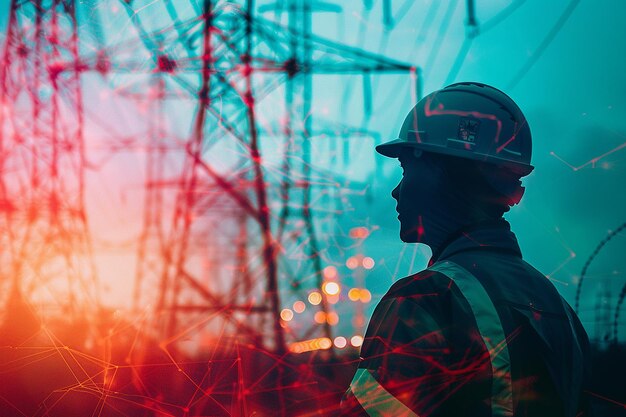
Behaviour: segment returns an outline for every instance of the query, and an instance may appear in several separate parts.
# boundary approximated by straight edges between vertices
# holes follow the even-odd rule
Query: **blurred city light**
[[[331,280],[336,279],[338,274],[337,271],[336,267],[332,266],[328,266],[324,268],[323,273],[325,279],[327,279]]]
[[[359,265],[359,260],[357,257],[353,256],[353,257],[348,258],[346,262],[346,266],[350,269],[356,269]]]
[[[322,296],[319,292],[315,291],[309,294],[308,299],[309,303],[313,305],[318,305],[320,304],[322,300]]]
[[[321,324],[325,322],[326,320],[326,313],[323,312],[323,311],[319,311],[315,313],[314,317],[314,321],[319,324]]]
[[[330,339],[326,337],[322,337],[293,343],[289,346],[289,350],[294,353],[302,353],[317,350],[326,350],[332,347],[333,343]]]
[[[329,312],[326,317],[326,321],[329,322],[327,323],[333,326],[338,324],[339,322],[339,317],[337,313],[335,312]]]
[[[352,346],[356,347],[360,347],[362,345],[363,341],[363,337],[359,335],[356,335],[352,337],[350,341]]]
[[[334,344],[336,347],[341,349],[342,348],[346,347],[347,343],[347,342],[346,338],[342,336],[339,336],[334,339]]]
[[[285,309],[283,309],[280,313],[281,319],[287,322],[292,320],[294,316],[294,314],[292,310],[287,308]]]
[[[365,269],[369,269],[368,270],[373,268],[375,264],[375,261],[370,257],[364,257],[362,261],[362,265]]]
[[[340,287],[338,283],[334,282],[327,282],[323,284],[322,289],[326,294],[331,295],[335,295],[339,294],[340,290]]]
[[[306,304],[302,301],[299,300],[299,301],[294,302],[293,306],[293,310],[297,313],[301,313],[305,311],[306,308]]]

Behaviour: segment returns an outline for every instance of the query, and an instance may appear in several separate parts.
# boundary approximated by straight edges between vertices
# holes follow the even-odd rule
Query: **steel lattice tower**
[[[2,267],[2,284],[5,288],[10,281],[15,291],[50,305],[62,306],[68,314],[88,305],[98,305],[97,285],[85,205],[85,171],[87,163],[83,133],[83,101],[80,82],[81,70],[78,46],[78,26],[74,2],[66,0],[42,0],[27,2],[12,0],[0,72],[0,94],[3,98],[0,113],[0,256]]]
[[[316,74],[363,74],[366,85],[371,74],[389,72],[416,72],[412,66],[312,36],[310,32],[310,4],[306,1],[293,3],[289,28],[255,16],[253,1],[240,4],[206,1],[193,18],[180,19],[172,2],[164,3],[171,25],[148,30],[129,2],[119,3],[126,10],[139,38],[106,45],[100,32],[94,34],[99,44],[95,53],[79,53],[79,37],[74,0],[43,0],[26,4],[13,0],[1,79],[5,100],[0,117],[0,145],[2,149],[0,189],[5,227],[3,257],[18,288],[27,281],[20,278],[26,269],[40,276],[50,275],[48,265],[61,263],[73,273],[65,274],[72,295],[77,287],[95,289],[95,269],[88,258],[91,248],[85,210],[85,154],[81,72],[92,71],[108,76],[117,72],[146,76],[151,87],[149,128],[146,143],[146,175],[142,232],[138,239],[135,299],[137,310],[147,301],[154,300],[160,336],[170,343],[208,317],[218,318],[238,335],[279,351],[286,349],[280,314],[279,280],[287,279],[296,290],[302,286],[302,277],[314,277],[315,287],[321,286],[321,261],[312,202],[314,168],[310,160],[310,136],[315,134],[310,115],[312,95],[311,78]],[[258,141],[271,133],[259,128],[256,106],[265,97],[285,84],[284,153],[281,176],[270,175]],[[164,123],[172,96],[196,104],[190,131],[184,138],[168,132]],[[289,247],[300,247],[308,258],[296,273],[290,269],[283,254]],[[215,156],[226,149],[238,158],[229,170],[215,163]],[[176,175],[166,174],[165,161],[173,155],[181,169]],[[143,86],[127,88],[124,94],[144,94]],[[290,201],[300,201],[301,209],[289,208]],[[197,267],[202,258],[211,269]],[[330,337],[328,325],[321,332]],[[157,293],[145,290],[157,286]]]
[[[176,86],[197,101],[191,134],[184,144],[185,161],[181,177],[171,181],[154,177],[161,169],[158,162],[150,168],[145,212],[152,220],[144,219],[144,229],[140,243],[136,295],[141,294],[149,270],[160,283],[156,310],[168,323],[163,330],[168,341],[189,325],[180,322],[181,313],[217,313],[239,331],[252,336],[271,333],[273,342],[267,343],[280,351],[284,349],[284,338],[279,317],[280,305],[278,279],[281,269],[280,249],[290,245],[307,245],[309,271],[297,271],[300,276],[315,275],[317,288],[322,282],[315,221],[311,213],[311,169],[309,136],[314,134],[310,116],[311,89],[310,80],[314,74],[364,74],[368,79],[371,73],[394,72],[416,72],[413,67],[315,37],[306,29],[300,32],[296,28],[310,19],[310,9],[305,2],[292,8],[290,26],[286,28],[252,15],[253,2],[237,7],[230,3],[212,3],[206,1],[200,18],[179,21],[174,10],[167,8],[174,23],[171,27],[150,32],[129,9],[129,13],[142,36],[142,44],[150,55],[149,64],[133,59],[132,50],[138,46],[132,42],[121,43],[101,52],[111,58],[111,71],[121,67],[139,72],[159,72],[161,89]],[[188,267],[202,218],[220,209],[228,211],[221,223],[240,232],[227,234],[233,250],[223,248],[221,259],[234,259],[236,273],[230,277],[220,276],[219,281],[229,279],[233,284],[219,290]],[[259,131],[254,106],[281,83],[286,85],[286,113],[283,133],[285,143],[282,181],[274,182],[266,178],[264,163],[258,144]],[[230,142],[237,146],[242,166],[228,177],[213,166],[207,151],[217,142]],[[157,226],[163,220],[155,206],[164,185],[178,187],[173,220],[167,227]],[[147,248],[149,235],[156,242],[157,230],[167,230],[159,259]],[[286,204],[295,198],[301,201],[302,209],[294,212]],[[273,213],[267,202],[272,199],[282,201],[282,208]],[[98,67],[97,56],[85,60],[90,69]],[[305,230],[292,230],[297,219],[304,220]],[[206,198],[207,190],[219,190],[222,196]],[[302,106],[294,105],[294,93],[302,96]],[[294,154],[300,154],[301,166],[293,166]],[[201,302],[182,301],[184,294]],[[298,287],[300,279],[292,277],[292,284]],[[251,316],[267,317],[255,323]],[[149,164],[154,164],[155,156],[149,156]],[[327,325],[322,333],[331,336]],[[245,325],[244,317],[255,325]],[[162,154],[162,146],[153,150]],[[167,101],[165,93],[158,96]]]

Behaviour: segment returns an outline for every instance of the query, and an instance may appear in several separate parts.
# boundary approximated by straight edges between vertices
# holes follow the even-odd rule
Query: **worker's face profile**
[[[438,190],[439,179],[436,174],[437,170],[433,169],[432,162],[425,154],[418,157],[409,152],[398,157],[401,166],[403,170],[402,179],[392,192],[392,196],[397,202],[396,209],[400,223],[400,237],[402,241],[409,243],[423,242],[425,232],[424,225],[424,217],[427,212],[426,208],[434,203],[434,198]]]

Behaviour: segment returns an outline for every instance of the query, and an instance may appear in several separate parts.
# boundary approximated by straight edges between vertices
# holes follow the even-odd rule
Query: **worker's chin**
[[[417,227],[407,228],[405,228],[401,226],[400,233],[400,238],[403,242],[408,243],[418,243],[419,241],[419,236],[417,231]]]

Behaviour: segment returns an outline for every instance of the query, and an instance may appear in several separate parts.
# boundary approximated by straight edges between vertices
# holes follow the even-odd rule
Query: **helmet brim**
[[[387,157],[394,158],[398,158],[402,152],[402,148],[406,148],[408,144],[407,145],[407,141],[400,139],[397,139],[381,144],[375,147],[375,150],[380,154]]]
[[[467,153],[461,150],[445,148],[438,146],[421,143],[411,142],[401,139],[396,139],[376,146],[375,148],[378,153],[389,158],[398,158],[401,154],[405,153],[407,148],[412,149],[418,149],[424,152],[429,152],[467,159],[468,159]],[[490,163],[508,168],[523,177],[528,175],[533,171],[534,167],[529,164],[517,163],[512,161],[508,161],[489,155],[476,154],[474,158],[469,158],[482,162]]]

